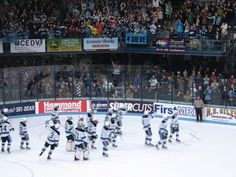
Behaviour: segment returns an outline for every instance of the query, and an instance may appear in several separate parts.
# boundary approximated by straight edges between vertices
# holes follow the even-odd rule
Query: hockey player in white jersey
[[[117,147],[116,142],[117,135],[116,132],[117,125],[116,120],[116,115],[114,114],[112,114],[111,118],[109,123],[110,123],[109,129],[110,131],[109,138],[112,144],[112,147]]]
[[[122,135],[122,130],[121,129],[123,124],[122,123],[123,116],[124,114],[127,110],[127,108],[125,107],[119,107],[116,113],[116,124],[117,122],[116,132],[117,134]]]
[[[98,136],[97,133],[97,126],[98,122],[97,118],[93,117],[92,118],[88,123],[87,126],[87,132],[89,141],[89,145],[90,147],[90,144],[92,149],[96,149],[95,143]]]
[[[107,114],[106,112],[105,121],[110,121],[111,118],[113,113],[113,109],[111,108],[109,108]]]
[[[167,125],[168,119],[168,117],[166,116],[164,116],[161,122],[159,129],[159,135],[160,139],[156,145],[156,148],[159,149],[161,145],[162,149],[167,149],[166,144],[167,139],[168,135]]]
[[[59,113],[59,109],[58,111],[59,107],[57,104],[55,107],[54,105],[53,111],[51,113],[51,118],[52,119],[45,121],[45,125],[46,127],[49,126],[49,122],[52,121],[54,125],[56,124],[60,124]]]
[[[107,154],[108,150],[108,147],[110,139],[109,137],[110,133],[110,125],[109,121],[105,121],[104,125],[102,129],[101,138],[100,136],[103,146],[103,156],[108,157],[108,152]]]
[[[13,129],[8,119],[9,118],[5,116],[1,118],[3,119],[2,120],[0,126],[0,132],[2,143],[2,147],[1,151],[4,152],[5,150],[5,144],[7,141],[7,150],[9,154],[10,152],[10,150],[12,141],[10,133],[12,131],[14,131],[14,127]]]
[[[19,126],[19,133],[21,137],[20,149],[25,149],[30,150],[29,143],[29,137],[27,129],[27,120],[28,119],[24,118],[20,121]],[[24,144],[26,144],[26,147],[24,147]]]
[[[75,162],[76,161],[80,160],[82,153],[83,155],[83,160],[88,160],[89,158],[89,151],[88,144],[87,135],[84,122],[83,117],[81,117],[78,122],[77,126],[74,131],[75,141],[75,145],[76,149],[74,157]]]
[[[9,112],[8,108],[4,108],[0,110],[0,123],[2,119],[5,115],[7,118],[7,113]]]
[[[75,146],[74,145],[74,123],[73,125],[72,117],[70,116],[68,116],[66,121],[65,124],[65,133],[67,141],[66,146],[66,150],[69,151],[73,151]]]
[[[94,115],[95,112],[96,114],[97,110],[94,108],[92,108],[88,110],[87,117],[87,122],[91,121],[93,119]]]
[[[50,148],[47,159],[50,160],[51,158],[51,156],[55,148],[58,147],[60,135],[59,128],[60,128],[60,124],[56,124],[52,126],[51,125],[49,129],[50,131],[50,132],[45,143],[43,148],[40,154],[38,155],[40,156],[44,153],[46,149],[50,146]]]
[[[180,142],[179,137],[179,128],[178,117],[178,113],[176,112],[172,115],[171,119],[170,130],[171,135],[170,133],[169,140],[168,140],[171,144],[173,136],[175,133],[176,137],[176,142]]]
[[[146,111],[145,111],[142,117],[142,120],[143,128],[145,131],[146,136],[145,139],[145,144],[151,146],[153,146],[152,141],[152,134],[150,122],[150,119],[154,118],[153,114],[150,113],[152,112]]]

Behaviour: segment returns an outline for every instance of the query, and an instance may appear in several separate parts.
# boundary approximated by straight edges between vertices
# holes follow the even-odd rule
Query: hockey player
[[[60,128],[60,124],[55,124],[52,126],[50,126],[50,132],[48,136],[44,146],[40,154],[38,155],[40,156],[44,153],[46,149],[50,146],[50,148],[47,159],[50,160],[51,158],[51,156],[55,148],[58,147],[60,135],[59,128]]]
[[[116,120],[117,124],[116,131],[117,134],[122,135],[122,129],[121,131],[122,125],[122,121],[124,113],[125,112],[128,110],[124,107],[119,107],[116,113]]]
[[[97,138],[98,134],[97,136],[97,129],[96,131],[98,122],[97,118],[93,117],[92,118],[88,123],[87,127],[87,131],[89,142],[90,145],[91,143],[91,148],[94,149],[96,149],[95,142]]]
[[[110,131],[109,138],[111,142],[113,147],[117,147],[116,142],[117,135],[116,132],[117,125],[116,120],[116,115],[114,114],[112,114],[109,124],[110,124],[109,129]]]
[[[105,121],[110,121],[111,117],[112,117],[113,111],[111,108],[109,108],[107,113],[106,114]]]
[[[102,129],[101,138],[100,136],[103,146],[103,156],[108,157],[108,152],[107,154],[108,150],[109,141],[110,139],[109,140],[110,129],[110,125],[109,121],[105,121],[104,125]]]
[[[7,116],[8,110],[9,112],[8,108],[3,108],[0,112],[0,120],[5,116]]]
[[[46,121],[45,122],[45,126],[47,127],[48,126],[50,121],[52,121],[54,125],[56,124],[60,124],[59,115],[59,110],[58,112],[59,106],[57,105],[55,106],[54,107],[54,108],[51,114],[51,119]]]
[[[73,151],[74,149],[74,125],[72,119],[72,117],[70,116],[68,116],[66,121],[65,124],[65,134],[67,139],[66,148],[67,151]]]
[[[7,116],[3,116],[5,117],[2,117],[2,120],[0,126],[0,132],[2,143],[2,147],[1,151],[4,152],[5,150],[5,143],[8,142],[7,146],[7,150],[9,154],[10,153],[10,149],[12,140],[11,137],[10,132],[15,130],[14,129],[14,127],[13,129],[9,121]]]
[[[167,149],[166,144],[167,139],[168,135],[167,125],[168,117],[166,116],[164,116],[161,122],[159,129],[159,135],[160,139],[156,145],[156,147],[158,150],[160,145],[161,146],[162,144],[162,149]]]
[[[29,150],[30,150],[29,143],[29,136],[27,130],[27,120],[28,119],[24,118],[20,121],[19,126],[19,133],[21,137],[21,140],[20,149],[25,149],[24,144],[25,142],[26,146],[26,149]]]
[[[170,131],[171,133],[169,137],[169,140],[167,140],[171,143],[172,142],[172,138],[175,133],[176,137],[176,142],[180,142],[179,137],[179,130],[178,115],[176,111],[172,116],[170,127]]]
[[[86,133],[85,126],[84,122],[83,117],[81,117],[78,122],[77,126],[74,131],[75,139],[75,145],[76,149],[74,157],[75,162],[76,161],[80,160],[80,157],[82,153],[83,155],[83,160],[88,160],[89,152],[87,138]]]
[[[154,117],[149,111],[145,111],[143,117],[142,115],[142,120],[143,128],[145,131],[146,136],[145,139],[145,144],[151,146],[153,146],[152,142],[151,144],[152,140],[152,133],[151,129],[150,120],[151,118],[155,118]]]

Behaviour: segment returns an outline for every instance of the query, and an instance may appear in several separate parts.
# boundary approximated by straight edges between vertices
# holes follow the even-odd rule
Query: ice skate
[[[105,157],[108,157],[108,154],[104,152],[103,153],[102,155]]]

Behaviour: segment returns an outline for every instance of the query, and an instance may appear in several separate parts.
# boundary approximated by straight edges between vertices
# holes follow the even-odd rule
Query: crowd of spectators
[[[70,65],[35,67],[11,68],[4,69],[4,97],[5,101],[12,101],[22,99],[27,99],[60,98],[80,98],[84,97],[91,98],[101,97],[106,98],[140,99],[163,100],[171,100],[181,102],[187,102],[191,103],[198,96],[202,97],[206,104],[225,105],[236,106],[236,79],[234,74],[226,67],[221,72],[214,68],[209,67],[207,68],[197,67],[176,71],[168,71],[166,66],[158,65],[153,65],[148,61],[142,66],[130,66],[120,65],[118,61],[112,60],[111,65],[90,65],[90,64],[74,66]]]
[[[90,37],[120,37],[127,31],[135,33],[144,32],[149,32],[153,36],[160,36],[160,32],[164,32],[173,37],[172,35],[179,37],[188,36],[193,38],[198,37],[217,39],[224,37],[227,33],[228,24],[234,15],[235,1],[225,0],[213,0],[205,3],[189,0],[184,1],[164,0],[119,0],[115,1],[109,0],[53,0],[49,1],[45,0],[4,0],[1,4],[0,11],[1,15],[0,20],[0,35],[10,38],[7,34],[15,35],[19,38],[44,38],[77,37],[81,38]],[[180,7],[177,3],[181,4]]]

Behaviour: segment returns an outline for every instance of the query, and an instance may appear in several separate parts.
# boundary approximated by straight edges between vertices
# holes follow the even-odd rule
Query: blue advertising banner
[[[92,100],[91,103],[91,108],[95,108],[97,111],[98,112],[107,112],[108,110],[108,105],[109,107],[108,101],[104,100]]]
[[[8,111],[7,115],[9,116],[20,115],[31,114],[35,114],[35,102],[28,102],[24,103],[10,104],[9,105],[1,106],[0,105],[0,109],[7,108],[8,110]]]
[[[146,45],[147,43],[147,33],[126,33],[126,37],[125,38],[126,44],[130,44],[141,45]]]

